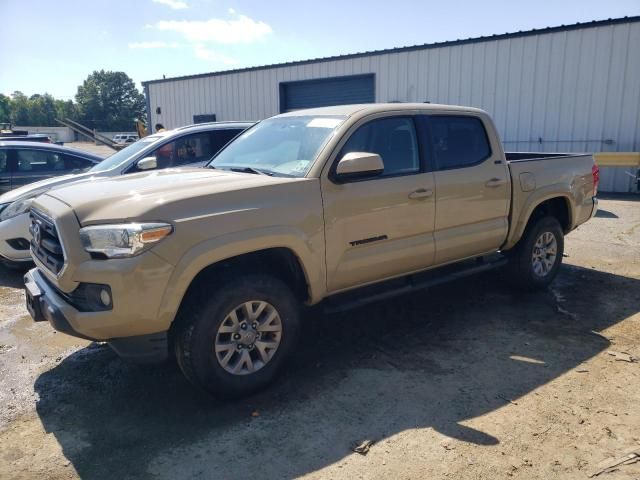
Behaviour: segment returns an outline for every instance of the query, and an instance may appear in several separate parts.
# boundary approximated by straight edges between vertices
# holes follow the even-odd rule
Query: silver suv
[[[253,122],[215,122],[187,126],[147,136],[110,156],[84,173],[50,178],[19,188],[0,196],[0,262],[10,267],[19,267],[31,262],[29,250],[29,209],[34,198],[55,187],[75,182],[115,176],[149,170],[185,166],[201,166],[210,160],[219,150],[240,133],[254,124]]]

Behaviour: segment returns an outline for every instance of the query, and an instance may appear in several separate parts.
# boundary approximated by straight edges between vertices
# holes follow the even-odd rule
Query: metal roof
[[[151,80],[142,82],[143,86],[180,80],[184,80],[261,70],[330,61],[351,59],[369,56],[446,47],[451,46],[522,37],[551,33],[619,24],[640,22],[640,16],[625,17],[602,20],[550,27],[500,34],[426,44],[393,48],[311,59],[236,69],[167,78]]]

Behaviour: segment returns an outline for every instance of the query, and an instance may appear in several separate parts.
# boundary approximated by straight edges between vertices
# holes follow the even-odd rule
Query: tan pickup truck
[[[286,113],[258,123],[222,150],[206,168],[186,168],[136,174],[53,189],[32,202],[31,252],[37,267],[26,274],[27,306],[35,321],[46,320],[59,331],[84,338],[107,342],[123,357],[142,361],[161,360],[174,353],[183,372],[192,382],[216,394],[239,395],[258,389],[273,379],[293,349],[301,326],[301,305],[321,304],[331,310],[348,308],[506,264],[511,279],[525,289],[545,288],[555,277],[563,256],[563,236],[596,214],[598,171],[591,155],[505,154],[490,116],[478,109],[430,104],[375,104],[332,107]]]

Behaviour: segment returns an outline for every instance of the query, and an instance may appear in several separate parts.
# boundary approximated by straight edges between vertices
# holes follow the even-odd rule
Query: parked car
[[[3,122],[0,125],[0,141],[33,141],[38,142],[51,143],[51,140],[49,136],[44,134],[31,134],[26,130],[17,130],[13,128],[11,123]]]
[[[591,155],[518,154],[506,156],[491,118],[479,109],[426,104],[375,104],[300,110],[264,120],[221,150],[206,169],[186,169],[95,181],[90,190],[79,184],[57,189],[33,201],[31,251],[37,267],[26,274],[27,306],[35,321],[47,320],[59,332],[108,343],[121,357],[149,361],[166,359],[172,345],[180,368],[191,382],[216,394],[241,395],[262,388],[274,378],[294,348],[301,323],[300,306],[323,303],[327,309],[344,309],[506,265],[512,282],[526,289],[545,288],[555,277],[562,261],[564,236],[596,213],[598,170]]]
[[[61,144],[58,142],[52,142],[50,137],[45,134],[27,134],[29,135],[11,136],[1,136],[0,139],[1,142],[30,142],[49,143],[53,143],[59,145]]]
[[[8,141],[0,140],[0,194],[37,181],[42,179],[86,171],[99,163],[103,158],[97,155],[75,149],[58,146],[54,144],[40,144],[27,141]]]
[[[254,123],[248,122],[218,122],[184,127],[148,136],[113,154],[83,174],[51,178],[22,187],[0,196],[0,261],[11,267],[20,267],[31,261],[29,250],[29,220],[28,211],[34,198],[57,186],[80,181],[94,181],[99,178],[129,174],[145,170],[151,170],[188,165],[201,166],[208,162],[215,153],[237,135]],[[23,173],[15,177],[17,182],[24,181],[24,178],[36,173]],[[92,187],[85,185],[86,192],[91,192]],[[59,173],[72,173],[68,170]]]
[[[134,134],[117,134],[112,138],[113,142],[114,142],[120,145],[133,143],[137,141],[139,139],[138,135]]]

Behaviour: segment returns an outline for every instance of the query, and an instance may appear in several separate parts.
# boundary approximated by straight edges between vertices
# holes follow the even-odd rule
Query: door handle
[[[496,188],[501,186],[505,184],[505,180],[497,178],[493,178],[491,179],[485,183],[485,186],[491,188]]]
[[[428,198],[432,196],[433,194],[433,190],[429,189],[422,188],[412,192],[408,195],[409,199],[419,199]]]

